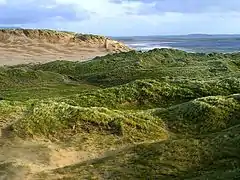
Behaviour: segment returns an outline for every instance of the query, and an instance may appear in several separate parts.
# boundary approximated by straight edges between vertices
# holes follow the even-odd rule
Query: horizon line
[[[124,35],[119,36],[113,35],[115,36],[107,36],[110,37],[147,37],[162,36],[166,36],[164,37],[169,36],[217,36],[215,35],[222,36],[227,36],[225,35],[230,36],[240,36],[240,32],[239,34],[229,33],[218,33],[214,34],[214,33],[209,34],[201,33],[203,34],[199,33],[192,33],[188,34],[163,34],[147,35],[138,35],[134,36],[130,35],[126,35],[122,36]]]
[[[222,36],[226,35],[231,36],[240,36],[240,33],[235,34],[235,33],[204,33],[188,33],[186,34],[162,34],[140,35],[106,35],[102,34],[103,36],[110,37],[146,37],[163,36],[215,36],[217,35]],[[75,31],[65,30],[46,28],[27,28],[21,27],[15,26],[17,27],[12,26],[8,27],[0,26],[0,29],[39,29],[37,30],[46,29],[50,30],[63,31],[71,32],[82,33],[79,31]],[[86,34],[94,34],[89,32],[90,33],[83,33]],[[93,33],[97,35],[99,34]]]

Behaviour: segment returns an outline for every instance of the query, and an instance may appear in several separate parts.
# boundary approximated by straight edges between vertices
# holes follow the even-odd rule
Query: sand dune
[[[118,42],[101,36],[91,35],[81,35],[68,32],[60,32],[49,30],[41,30],[19,29],[14,30],[0,30],[0,65],[12,65],[28,63],[43,63],[56,60],[62,60],[79,61],[88,60],[93,58],[97,56],[101,56],[105,55],[109,53],[122,52],[129,51],[129,48],[123,44]]]

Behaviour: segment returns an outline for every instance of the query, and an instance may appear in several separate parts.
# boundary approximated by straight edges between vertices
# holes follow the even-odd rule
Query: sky
[[[173,35],[201,33],[208,34],[240,34],[240,0],[0,0],[0,27],[42,28],[53,29],[105,35],[110,36],[130,36],[153,35]]]

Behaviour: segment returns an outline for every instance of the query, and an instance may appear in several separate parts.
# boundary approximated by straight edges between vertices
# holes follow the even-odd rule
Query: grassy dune
[[[78,62],[56,61],[34,67],[38,70],[52,71],[70,76],[79,80],[84,80],[90,83],[99,84],[107,86],[123,84],[138,79],[157,79],[161,80],[170,79],[186,79],[190,80],[195,79],[199,80],[208,79],[232,77],[239,77],[239,58],[240,54],[200,54],[188,53],[178,50],[160,49],[156,49],[148,52],[137,52],[133,51],[125,53],[104,56],[95,58],[94,60],[82,63]]]
[[[34,140],[48,141],[62,147],[71,147],[78,151],[95,152],[95,158],[79,161],[56,168],[46,168],[40,171],[31,173],[31,179],[163,179],[187,179],[191,180],[240,179],[240,173],[240,133],[240,54],[217,54],[187,53],[183,51],[166,49],[157,49],[147,52],[130,52],[98,57],[91,61],[83,62],[56,61],[44,64],[30,65],[22,65],[0,68],[0,98],[0,123],[4,137],[7,131],[8,137],[3,138],[19,138],[26,142]],[[0,171],[4,171],[8,166],[0,165]]]

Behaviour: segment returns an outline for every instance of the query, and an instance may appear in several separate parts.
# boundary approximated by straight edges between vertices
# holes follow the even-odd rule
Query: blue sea
[[[189,52],[202,52],[206,53],[215,52],[227,53],[236,52],[240,52],[240,35],[180,35],[176,36],[145,36],[123,37],[110,37],[116,40],[120,41],[133,48],[137,50],[147,51],[156,48],[170,48],[182,50]]]

